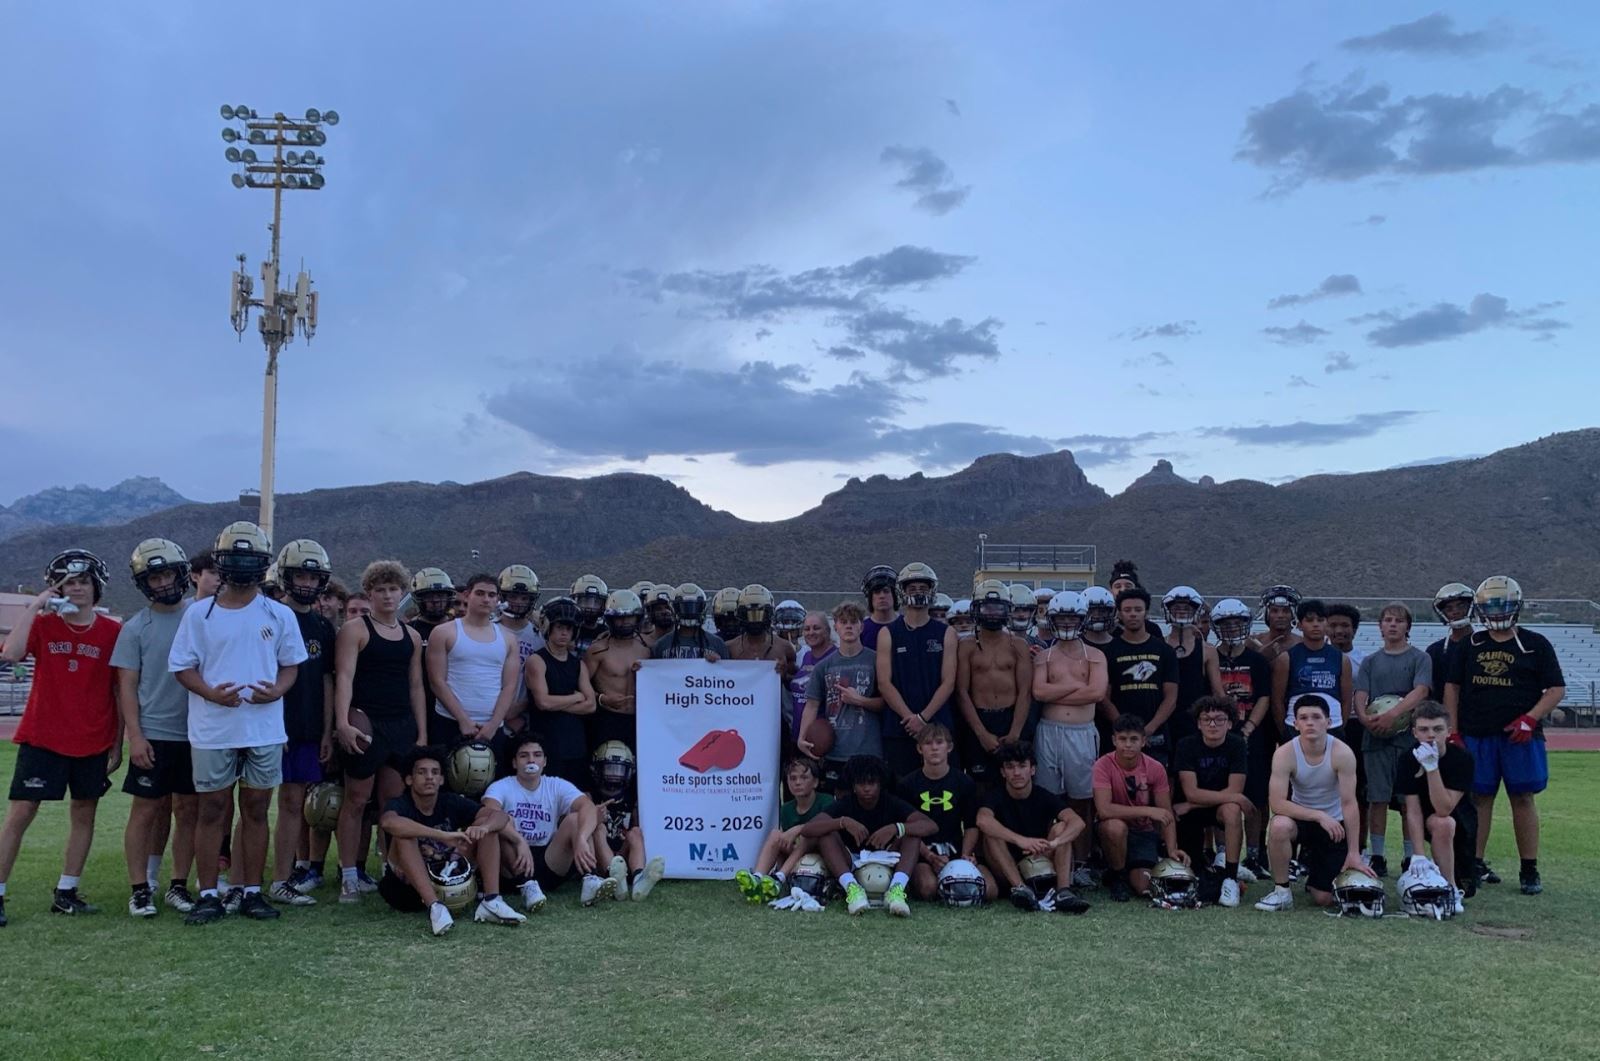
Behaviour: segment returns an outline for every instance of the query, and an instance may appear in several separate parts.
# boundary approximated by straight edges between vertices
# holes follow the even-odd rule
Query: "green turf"
[[[46,913],[66,826],[63,806],[47,807],[28,836],[10,887],[11,926],[0,931],[0,1058],[284,1057],[829,1058],[1266,1058],[1600,1057],[1588,1009],[1595,981],[1600,852],[1592,811],[1600,799],[1600,754],[1552,754],[1553,786],[1543,799],[1546,895],[1518,895],[1509,821],[1502,802],[1489,854],[1509,882],[1483,891],[1464,918],[1446,922],[1335,920],[1303,904],[1286,916],[1239,910],[1161,911],[1089,893],[1095,908],[1084,917],[914,907],[913,919],[781,913],[747,907],[729,885],[665,882],[648,901],[583,910],[570,887],[528,925],[515,929],[461,923],[443,940],[427,936],[422,917],[389,914],[375,898],[359,908],[339,907],[325,888],[322,904],[265,925],[233,919],[202,929],[186,928],[169,909],[149,923],[127,918],[119,840],[127,802],[120,794],[106,801],[83,890],[107,912],[73,921]],[[1483,935],[1484,927],[1528,929],[1527,940]],[[10,778],[10,746],[0,753],[0,779]]]

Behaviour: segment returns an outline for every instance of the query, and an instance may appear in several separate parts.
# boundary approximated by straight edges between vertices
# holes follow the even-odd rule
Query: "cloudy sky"
[[[250,7],[31,4],[13,10],[1,78],[11,147],[0,161],[0,453],[0,503],[48,486],[154,474],[195,499],[224,498],[257,479],[262,348],[253,331],[237,342],[226,317],[227,274],[241,250],[255,269],[266,249],[269,194],[231,188],[217,106],[337,108],[323,190],[287,197],[284,259],[310,267],[324,299],[318,338],[287,348],[281,382],[280,490],[404,479],[473,481],[517,470],[579,475],[623,469],[659,474],[748,519],[792,516],[851,475],[951,472],[982,453],[1071,448],[1092,479],[1114,492],[1164,456],[1184,474],[1271,480],[1472,455],[1594,422],[1600,23],[1587,3],[1409,8],[1388,3],[1165,4],[1160,19],[1102,4],[709,3],[626,5],[389,5],[274,8],[271,34]]]

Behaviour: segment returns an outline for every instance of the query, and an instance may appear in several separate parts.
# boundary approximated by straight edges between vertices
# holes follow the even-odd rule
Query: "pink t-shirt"
[[[1126,770],[1116,760],[1114,753],[1108,753],[1095,761],[1092,772],[1093,789],[1106,789],[1110,791],[1113,805],[1129,807],[1147,807],[1155,805],[1155,793],[1170,790],[1166,769],[1156,760],[1142,753],[1134,769]],[[1141,818],[1128,821],[1129,829],[1155,832],[1156,826],[1150,818]]]

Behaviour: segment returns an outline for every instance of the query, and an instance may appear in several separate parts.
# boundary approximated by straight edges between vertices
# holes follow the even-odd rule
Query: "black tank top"
[[[925,710],[940,685],[943,660],[943,638],[947,628],[944,622],[932,618],[922,626],[911,629],[901,615],[885,628],[892,640],[891,679],[907,707],[917,714]],[[881,722],[885,735],[897,738],[905,737],[901,719],[893,711],[884,710]],[[954,724],[949,697],[936,713],[934,719],[949,728]]]
[[[360,707],[372,720],[408,717],[411,711],[410,692],[410,666],[414,647],[406,627],[401,627],[402,637],[394,642],[381,637],[369,616],[362,616],[368,635],[368,643],[359,651],[352,683],[351,707]]]
[[[1169,748],[1175,748],[1177,743],[1185,737],[1198,734],[1198,728],[1190,712],[1193,703],[1207,694],[1204,663],[1205,657],[1205,645],[1195,636],[1188,655],[1179,657],[1176,705],[1168,723]]]
[[[535,725],[543,734],[549,745],[545,750],[551,761],[550,768],[553,772],[559,769],[559,760],[580,760],[587,752],[583,717],[562,711],[540,712],[534,703],[537,718]],[[579,692],[581,662],[577,655],[569,652],[567,660],[556,659],[545,647],[535,653],[543,660],[545,667],[545,680],[548,693],[553,696],[564,696]],[[566,777],[565,779],[581,787],[586,783],[583,777]]]

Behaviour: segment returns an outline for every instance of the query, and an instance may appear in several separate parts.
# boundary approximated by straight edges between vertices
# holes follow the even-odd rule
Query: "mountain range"
[[[56,487],[22,497],[9,506],[0,505],[0,541],[29,529],[65,525],[117,525],[150,513],[189,503],[188,499],[155,477],[132,477],[104,490],[81,484],[70,488]]]
[[[851,591],[869,565],[921,559],[934,567],[953,596],[969,584],[979,532],[995,543],[1095,544],[1102,572],[1119,556],[1137,560],[1146,585],[1161,588],[1184,581],[1208,593],[1249,592],[1278,581],[1329,596],[1429,596],[1441,583],[1503,572],[1516,576],[1530,595],[1600,597],[1600,428],[1553,435],[1479,458],[1359,474],[1307,476],[1276,486],[1249,480],[1190,482],[1163,461],[1116,497],[1090,482],[1067,450],[1033,457],[992,454],[951,475],[853,479],[795,518],[769,523],[749,522],[701,503],[680,487],[654,476],[621,472],[584,479],[521,473],[467,485],[400,482],[281,495],[277,507],[278,538],[314,537],[328,549],[338,574],[353,583],[368,560],[393,556],[410,566],[439,565],[458,577],[515,562],[529,563],[551,587],[591,570],[615,586],[639,581],[696,581],[709,588],[760,580],[775,590]],[[33,586],[47,557],[68,544],[89,548],[106,558],[117,578],[109,600],[122,609],[138,604],[123,565],[138,540],[160,534],[198,551],[230,520],[254,517],[254,508],[233,502],[186,504],[114,525],[29,528],[0,543],[0,581]]]

